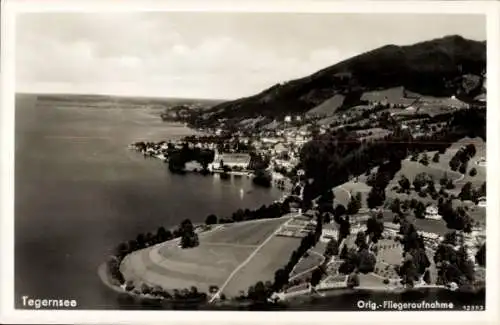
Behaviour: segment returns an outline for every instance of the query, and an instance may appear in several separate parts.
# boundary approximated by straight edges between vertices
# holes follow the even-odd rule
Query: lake
[[[15,281],[16,307],[21,307],[22,296],[27,295],[36,298],[77,299],[80,309],[131,309],[154,308],[148,305],[131,304],[129,299],[123,299],[102,284],[97,275],[97,267],[109,256],[112,249],[121,242],[134,238],[140,233],[153,232],[160,226],[172,227],[187,217],[194,222],[203,222],[208,214],[214,213],[220,216],[228,216],[239,208],[253,208],[270,203],[282,195],[277,189],[255,188],[247,178],[223,180],[211,176],[170,174],[166,165],[156,159],[147,159],[138,153],[127,149],[127,145],[136,141],[156,141],[179,138],[194,132],[182,126],[163,123],[160,119],[158,110],[112,101],[93,103],[58,100],[39,100],[33,95],[18,95],[16,99],[15,241]],[[455,309],[462,310],[464,305],[484,305],[484,293],[475,295],[454,293],[442,290],[427,290],[423,292],[395,294],[376,292],[337,294],[289,306],[287,310],[359,310],[356,303],[360,300],[380,302],[386,301],[403,302],[409,301],[453,302]]]
[[[208,214],[214,213],[219,216],[228,216],[239,208],[255,208],[272,202],[282,194],[276,189],[255,188],[250,180],[246,178],[223,180],[211,176],[170,174],[166,165],[157,159],[145,158],[137,152],[128,150],[127,145],[136,141],[155,141],[179,138],[194,132],[186,127],[162,122],[159,116],[160,111],[138,105],[125,105],[121,102],[90,103],[61,100],[42,100],[33,95],[16,95],[15,236],[15,284],[16,306],[20,307],[22,295],[43,298],[76,298],[81,309],[105,309],[120,308],[116,295],[101,283],[96,273],[98,265],[106,260],[113,248],[121,242],[134,238],[140,233],[156,231],[159,226],[172,227],[189,217],[193,222],[203,222]]]

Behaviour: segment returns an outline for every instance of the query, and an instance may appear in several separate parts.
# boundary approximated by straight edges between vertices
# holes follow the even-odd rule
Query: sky
[[[134,13],[21,13],[16,18],[16,88],[17,92],[106,94],[160,97],[231,99],[252,95],[280,82],[303,77],[355,55],[388,44],[405,45],[454,34],[477,40],[486,40],[485,17],[480,15],[448,14],[362,14],[249,13],[138,12]]]

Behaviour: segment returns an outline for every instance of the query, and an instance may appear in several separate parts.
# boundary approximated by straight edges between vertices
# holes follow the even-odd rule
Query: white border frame
[[[250,1],[246,0],[230,1],[186,0],[178,1],[170,0],[162,1],[146,0],[140,1],[86,0],[38,0],[24,1],[4,0],[2,4],[1,82],[0,141],[1,156],[0,175],[1,182],[0,247],[1,259],[0,268],[0,323],[55,323],[62,324],[76,322],[83,324],[108,323],[118,324],[151,323],[214,323],[218,324],[253,323],[269,323],[302,324],[342,322],[347,323],[367,323],[366,316],[371,321],[384,324],[390,323],[405,324],[420,322],[464,324],[494,322],[499,320],[498,303],[498,251],[494,249],[499,247],[497,230],[499,230],[499,200],[498,183],[500,179],[492,166],[500,166],[498,142],[494,139],[500,139],[498,111],[500,102],[498,97],[499,81],[499,22],[500,4],[495,1],[366,1],[282,0]],[[487,53],[488,91],[487,152],[488,197],[487,218],[488,258],[487,279],[488,287],[486,292],[487,312],[379,312],[366,315],[361,312],[302,312],[225,312],[137,311],[52,311],[42,310],[34,311],[14,309],[14,216],[14,141],[15,59],[15,14],[19,12],[47,12],[51,11],[69,12],[154,11],[236,11],[249,12],[368,13],[456,13],[483,14],[487,16]]]

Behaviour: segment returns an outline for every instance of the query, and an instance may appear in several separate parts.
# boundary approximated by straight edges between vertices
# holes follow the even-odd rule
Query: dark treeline
[[[214,215],[209,215],[206,220],[206,224],[213,224],[218,223],[222,224],[245,221],[252,220],[263,219],[278,218],[290,212],[290,200],[285,200],[283,203],[279,202],[275,202],[269,205],[263,205],[258,208],[253,210],[247,209],[239,209],[232,214],[231,217],[223,217],[219,218]]]
[[[304,201],[311,200],[330,188],[340,185],[348,181],[353,176],[360,175],[373,168],[388,162],[400,161],[406,157],[412,152],[437,151],[442,153],[454,142],[466,136],[473,137],[478,136],[486,140],[486,117],[484,109],[467,109],[453,112],[449,114],[449,119],[444,127],[435,133],[415,138],[406,130],[396,129],[393,133],[382,138],[368,141],[360,140],[354,136],[342,130],[325,134],[313,139],[304,146],[300,155],[300,167],[304,169],[308,178],[312,178],[314,182],[305,184],[308,191],[304,191]]]
[[[476,148],[475,148],[474,144],[469,144],[464,147],[457,151],[457,152],[452,158],[449,163],[450,168],[454,171],[460,170],[459,171],[463,174],[465,174],[467,169],[468,162],[471,158],[475,156],[476,152]]]

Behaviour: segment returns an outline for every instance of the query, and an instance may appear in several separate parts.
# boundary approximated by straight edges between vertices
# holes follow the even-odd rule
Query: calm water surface
[[[65,298],[76,298],[81,307],[90,309],[119,308],[115,294],[101,284],[96,272],[98,265],[106,259],[111,249],[121,242],[135,237],[138,233],[154,231],[160,226],[170,227],[178,224],[182,219],[189,218],[195,222],[203,221],[210,212],[226,217],[239,208],[251,208],[270,203],[281,195],[274,189],[254,188],[248,179],[220,180],[210,176],[188,175],[184,176],[172,175],[159,160],[142,158],[138,153],[125,149],[129,143],[140,140],[161,140],[178,138],[191,133],[188,128],[162,123],[156,112],[146,108],[95,108],[61,102],[37,101],[35,96],[19,95],[16,102],[15,263],[15,282],[16,302],[20,307],[21,296]]]
[[[192,133],[184,127],[165,124],[158,119],[158,112],[143,108],[92,108],[85,104],[41,101],[32,96],[18,96],[16,105],[15,262],[15,281],[16,303],[19,308],[22,295],[45,298],[78,298],[79,307],[87,309],[110,309],[151,308],[150,306],[132,305],[101,284],[96,272],[98,265],[103,262],[118,243],[135,237],[138,233],[156,230],[160,226],[170,227],[177,225],[184,217],[200,223],[210,212],[226,217],[239,208],[251,208],[270,203],[281,195],[278,191],[253,187],[248,179],[221,180],[208,176],[190,175],[180,176],[170,174],[164,164],[154,159],[145,159],[135,152],[125,149],[133,141],[174,139]],[[484,294],[470,295],[428,290],[424,292],[404,294],[373,293],[336,295],[290,306],[288,310],[360,310],[356,307],[359,300],[382,302],[386,300],[399,301],[425,301],[453,302],[456,309],[461,310],[463,305],[479,305],[484,303]]]

